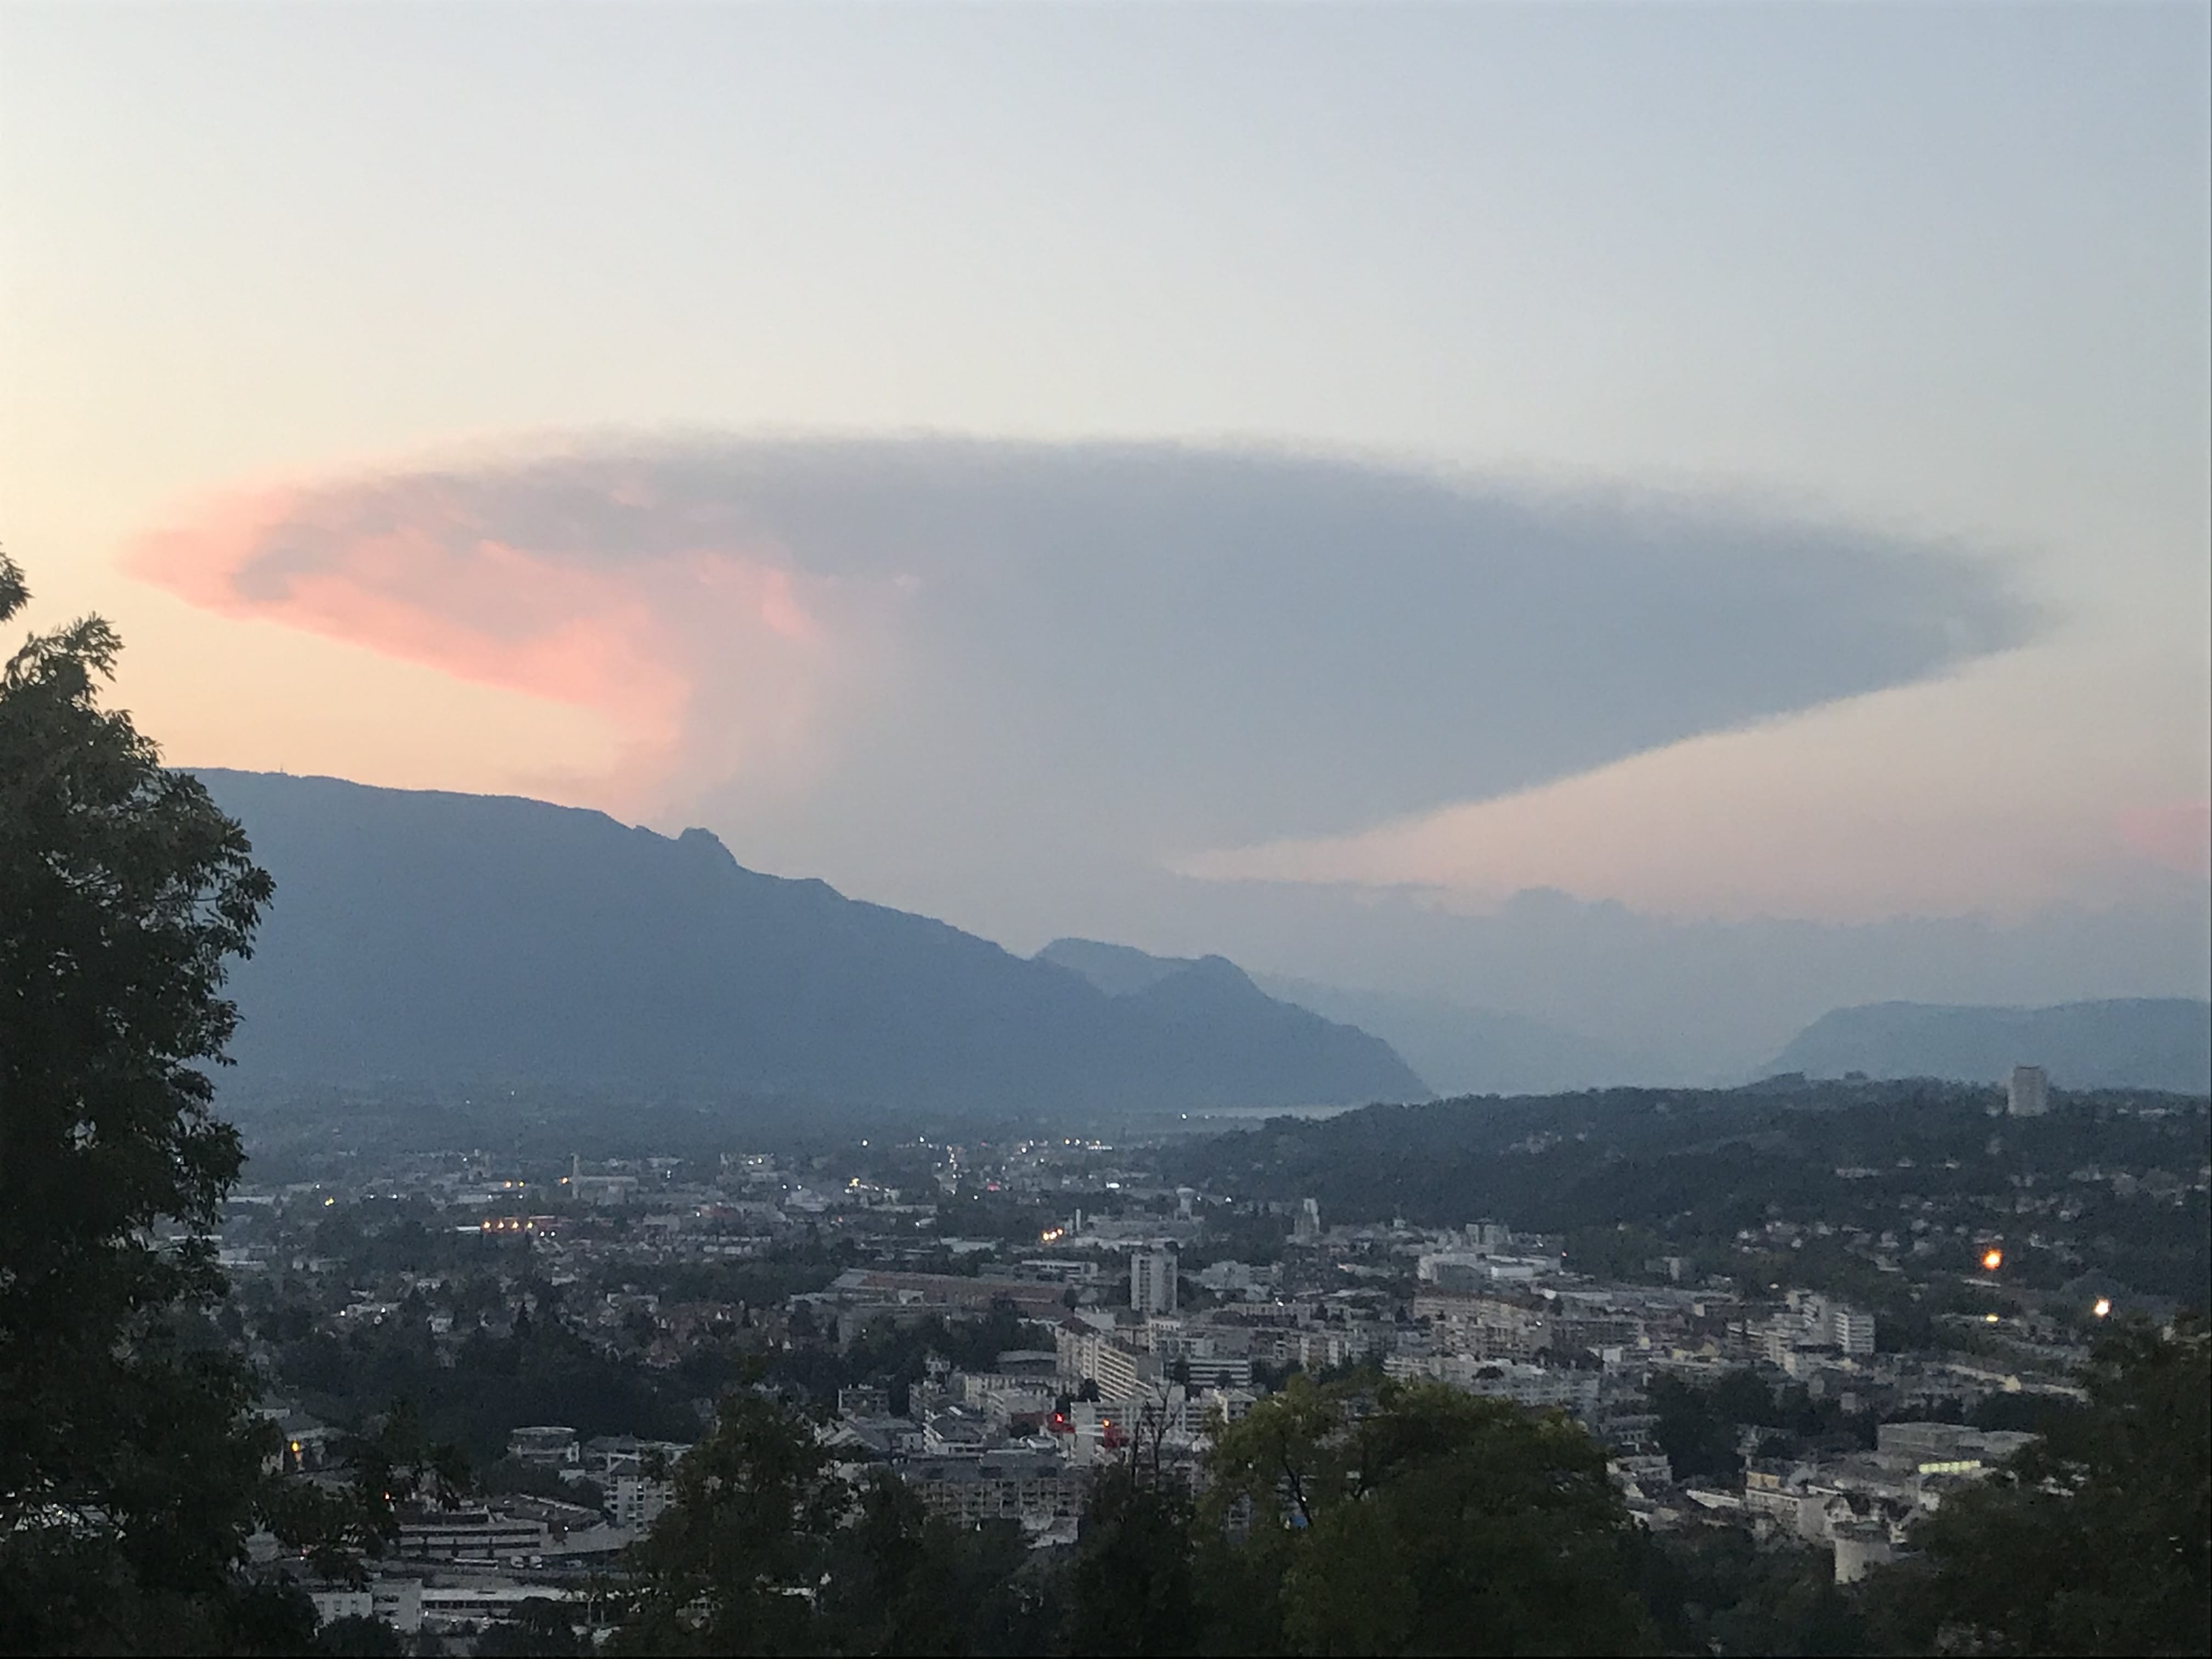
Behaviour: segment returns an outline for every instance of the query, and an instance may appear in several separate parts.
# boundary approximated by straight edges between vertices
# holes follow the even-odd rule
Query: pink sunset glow
[[[184,522],[141,538],[125,554],[125,568],[198,606],[233,618],[264,620],[353,644],[468,682],[596,712],[623,734],[624,759],[594,793],[643,805],[673,775],[728,777],[799,746],[826,635],[784,565],[750,550],[702,546],[615,566],[591,566],[491,535],[456,503],[429,490],[410,489],[404,516],[378,523],[356,512],[334,516],[309,492],[279,489],[221,499]],[[287,539],[305,531],[313,542],[313,561],[294,565]],[[701,697],[708,683],[737,694],[702,720]]]

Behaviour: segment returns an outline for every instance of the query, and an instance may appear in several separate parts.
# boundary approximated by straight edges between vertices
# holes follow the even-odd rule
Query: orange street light
[[[2109,1316],[2112,1310],[2112,1304],[2109,1297],[2099,1297],[2094,1304],[2092,1311],[2095,1317],[2102,1319]]]
[[[2002,1266],[2004,1258],[2002,1249],[1992,1247],[1984,1252],[1981,1259],[1981,1266],[1985,1271],[1995,1273]]]

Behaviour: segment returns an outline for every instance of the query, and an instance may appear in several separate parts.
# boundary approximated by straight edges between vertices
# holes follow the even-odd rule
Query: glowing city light
[[[2002,1250],[1992,1247],[1984,1252],[1981,1259],[1981,1265],[1985,1271],[1994,1273],[2002,1267],[2004,1259]]]
[[[2109,1316],[2113,1307],[2110,1298],[2100,1297],[2094,1303],[2092,1310],[2094,1316],[2100,1319]]]

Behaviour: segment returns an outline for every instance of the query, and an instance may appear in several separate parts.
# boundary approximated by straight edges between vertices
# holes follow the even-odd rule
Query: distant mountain
[[[1077,938],[1062,938],[1053,940],[1036,953],[1036,958],[1078,973],[1110,996],[1125,997],[1146,992],[1162,982],[1196,969],[1201,959],[1158,957],[1130,946]],[[1204,960],[1226,962],[1224,958],[1212,957]]]
[[[2144,1087],[2201,1094],[2212,1091],[2212,1004],[2185,998],[2074,1002],[2041,1008],[1946,1006],[1892,1002],[1832,1011],[1799,1034],[1766,1069],[1769,1073],[1799,1072],[1813,1077],[1838,1077],[1855,1071],[1875,1078],[1932,1077],[1991,1083],[2002,1079],[2015,1064],[2040,1065],[2060,1087]]]
[[[1064,1109],[1335,1103],[1422,1097],[1420,1081],[1379,1039],[1267,999],[1225,962],[1132,997],[1109,997],[1078,973],[1027,959],[933,920],[846,898],[819,881],[781,879],[742,868],[713,835],[694,829],[672,840],[603,816],[525,799],[373,788],[336,780],[210,770],[198,773],[222,808],[242,821],[278,889],[254,956],[231,983],[246,1019],[233,1049],[248,1079],[343,1084],[550,1083],[800,1095],[855,1104]]]
[[[1517,1016],[1426,999],[1334,987],[1299,979],[1253,974],[1249,981],[1267,996],[1369,1032],[1387,1041],[1433,1091],[1443,1095],[1538,1093],[1631,1082],[1647,1073],[1637,1060],[1595,1040]],[[1054,940],[1038,953],[1039,958],[1075,970],[1112,995],[1135,995],[1203,965],[1194,959],[1158,957],[1128,946],[1073,938]],[[1202,960],[1230,966],[1217,957]]]
[[[1589,1036],[1519,1015],[1439,1000],[1339,987],[1270,975],[1255,975],[1255,981],[1270,995],[1374,1033],[1389,1043],[1438,1094],[1449,1097],[1474,1094],[1535,1095],[1650,1082],[1668,1069],[1656,1060],[1638,1057]]]
[[[1076,939],[1060,939],[1046,946],[1033,960],[1076,973],[1119,1003],[1177,1024],[1197,1018],[1248,1027],[1266,1042],[1298,1050],[1356,1036],[1390,1056],[1400,1081],[1393,1099],[1426,1100],[1433,1091],[1384,1041],[1349,1022],[1340,1022],[1267,994],[1236,964],[1215,954],[1196,958],[1158,957],[1131,947]]]

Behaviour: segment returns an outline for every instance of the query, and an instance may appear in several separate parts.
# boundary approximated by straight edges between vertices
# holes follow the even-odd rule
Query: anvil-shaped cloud
[[[130,567],[203,606],[323,632],[467,678],[593,707],[620,723],[634,749],[625,776],[607,781],[635,804],[776,799],[901,833],[1029,841],[1138,859],[1331,831],[1529,786],[1681,738],[1928,676],[2022,638],[2033,619],[1987,562],[1888,535],[1714,501],[1523,487],[1297,453],[1141,444],[781,439],[572,444],[498,462],[388,472],[237,497],[137,545]]]

